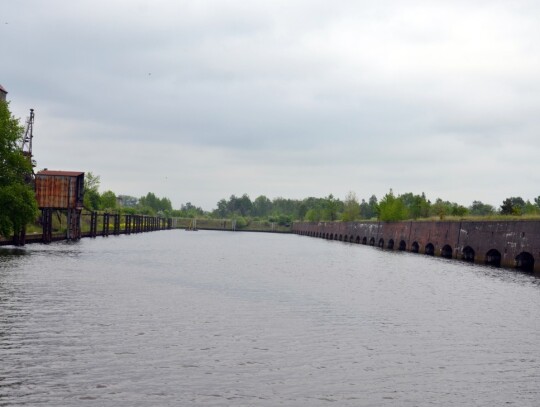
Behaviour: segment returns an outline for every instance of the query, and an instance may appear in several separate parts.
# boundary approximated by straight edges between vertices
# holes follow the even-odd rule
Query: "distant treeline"
[[[395,196],[392,189],[379,200],[374,194],[367,199],[358,199],[354,192],[349,192],[343,200],[335,197],[331,194],[323,198],[311,197],[303,199],[289,199],[280,197],[272,199],[262,195],[252,200],[246,193],[241,196],[232,195],[227,199],[218,200],[215,210],[207,211],[188,202],[177,209],[173,209],[169,198],[160,198],[151,192],[140,198],[124,195],[115,195],[111,190],[100,194],[98,190],[100,179],[89,172],[85,178],[85,207],[90,210],[117,211],[169,217],[194,218],[237,219],[239,225],[248,224],[252,220],[264,220],[284,225],[289,224],[293,221],[344,221],[367,220],[398,221],[398,220],[458,217],[484,217],[500,215],[509,215],[520,216],[525,215],[536,216],[540,215],[540,196],[534,199],[534,203],[519,197],[511,197],[504,200],[499,208],[476,200],[468,207],[438,198],[433,201],[429,200],[424,193],[416,194],[410,192]]]
[[[379,200],[374,194],[367,201],[363,199],[359,200],[354,192],[349,192],[343,201],[335,197],[331,194],[323,198],[310,197],[300,200],[277,198],[271,200],[264,196],[259,196],[252,202],[246,193],[240,197],[233,195],[227,200],[223,199],[217,203],[217,207],[210,215],[217,217],[232,217],[236,216],[274,219],[279,222],[295,220],[316,221],[338,221],[372,220],[393,221],[412,219],[426,219],[435,217],[441,219],[449,217],[483,217],[499,215],[511,215],[518,216],[527,215],[536,216],[540,215],[540,196],[534,199],[534,204],[519,197],[512,197],[505,199],[499,209],[479,201],[475,201],[468,207],[438,198],[434,201],[427,199],[425,193],[417,194],[409,192],[396,196],[391,190]]]

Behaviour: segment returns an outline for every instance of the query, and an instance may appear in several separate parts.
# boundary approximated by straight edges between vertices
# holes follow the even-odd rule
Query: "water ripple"
[[[540,338],[536,313],[540,304],[539,280],[525,274],[406,253],[388,252],[369,247],[285,235],[170,231],[138,235],[83,240],[74,244],[33,245],[21,250],[0,249],[0,405],[113,406],[183,405],[198,406],[325,406],[330,404],[342,406],[514,405],[537,406],[539,398],[540,359],[536,348]]]

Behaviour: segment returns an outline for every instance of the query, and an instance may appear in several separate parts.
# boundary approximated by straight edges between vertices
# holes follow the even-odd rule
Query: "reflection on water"
[[[0,249],[0,406],[16,405],[95,406],[199,405],[232,406],[319,406],[334,402],[341,406],[503,405],[536,406],[540,397],[538,387],[540,364],[537,348],[540,336],[536,313],[540,304],[538,280],[526,274],[435,258],[297,236],[247,233],[166,231],[147,234],[84,240],[73,244],[30,245],[23,249]]]
[[[21,248],[8,248],[0,247],[0,262],[4,257],[15,256],[24,255],[26,254],[26,250]]]

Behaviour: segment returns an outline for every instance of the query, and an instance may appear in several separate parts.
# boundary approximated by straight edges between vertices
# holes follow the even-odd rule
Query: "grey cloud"
[[[209,207],[226,191],[249,192],[266,190],[249,176],[255,170],[267,187],[266,195],[345,193],[357,186],[380,194],[392,187],[397,191],[412,190],[455,200],[492,199],[493,204],[507,195],[537,196],[531,176],[515,182],[492,160],[513,142],[533,150],[540,148],[538,133],[540,47],[534,40],[540,33],[535,21],[540,9],[534,2],[522,1],[513,4],[457,1],[453,2],[327,1],[95,2],[46,1],[10,2],[3,9],[11,24],[0,26],[4,61],[0,66],[0,81],[10,92],[14,107],[21,116],[28,107],[35,107],[41,136],[52,145],[43,149],[44,159],[63,165],[78,165],[55,152],[63,140],[69,140],[73,149],[115,142],[112,153],[78,160],[124,193],[120,176],[109,162],[116,158],[126,170],[120,175],[127,177],[132,167],[139,185],[123,180],[131,188],[170,190],[177,205],[185,199],[163,180],[161,173],[179,171],[186,199],[196,203],[197,196]],[[169,164],[159,163],[163,149],[176,152],[181,157]],[[121,155],[130,145],[142,149],[146,154]],[[494,176],[506,185],[494,192],[490,182]],[[200,165],[183,157],[183,150],[196,155]],[[203,176],[207,178],[208,191],[199,191]],[[476,171],[479,179],[468,180],[465,174]],[[154,169],[140,172],[141,160]],[[504,165],[512,166],[519,158],[509,157]],[[221,183],[211,181],[220,171]]]

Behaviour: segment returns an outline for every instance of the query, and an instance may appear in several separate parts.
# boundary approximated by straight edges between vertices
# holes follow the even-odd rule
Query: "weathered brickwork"
[[[540,257],[540,221],[441,221],[437,222],[427,221],[409,221],[407,222],[302,222],[293,224],[293,233],[309,236],[375,246],[390,250],[403,250],[479,263],[520,269],[531,272],[540,273]]]

